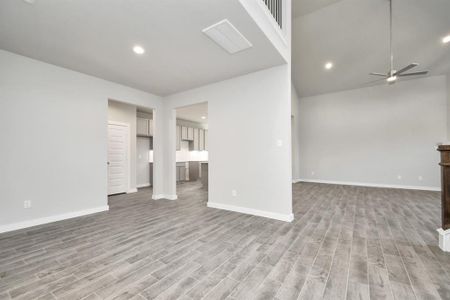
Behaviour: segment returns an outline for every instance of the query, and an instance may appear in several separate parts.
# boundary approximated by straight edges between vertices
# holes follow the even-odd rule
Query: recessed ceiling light
[[[205,120],[206,118],[206,116],[202,116],[201,119]]]
[[[450,42],[450,35],[446,35],[448,36],[445,36],[442,40],[443,43],[445,44]]]
[[[145,49],[142,47],[138,45],[137,45],[133,47],[133,51],[137,54],[141,55],[145,53]]]
[[[328,70],[332,69],[333,67],[333,63],[331,62],[327,62],[325,65],[325,69]]]

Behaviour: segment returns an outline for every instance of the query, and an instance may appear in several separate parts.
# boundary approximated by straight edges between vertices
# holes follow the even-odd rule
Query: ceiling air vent
[[[231,54],[239,52],[252,47],[252,45],[232,24],[226,19],[225,19],[217,23],[202,30],[202,32]]]

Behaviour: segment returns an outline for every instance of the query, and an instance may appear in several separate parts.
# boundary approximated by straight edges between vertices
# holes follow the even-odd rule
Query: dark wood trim
[[[440,152],[441,157],[441,161],[439,165],[441,166],[441,184],[442,188],[441,197],[442,224],[442,229],[446,230],[450,228],[450,145],[439,145],[437,150]]]

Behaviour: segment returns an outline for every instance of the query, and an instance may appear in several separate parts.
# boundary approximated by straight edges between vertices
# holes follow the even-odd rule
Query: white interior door
[[[138,137],[137,140],[137,186],[140,187],[150,186],[150,162],[149,164],[150,139],[143,137]]]
[[[129,144],[129,126],[125,124],[108,123],[108,195],[128,192],[128,186],[129,158],[128,154]]]

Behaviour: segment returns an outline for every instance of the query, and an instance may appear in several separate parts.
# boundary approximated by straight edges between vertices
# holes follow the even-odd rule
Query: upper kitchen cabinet
[[[203,129],[199,129],[199,149],[200,151],[204,151],[205,150],[204,135],[205,130]]]
[[[138,136],[144,136],[148,137],[153,136],[153,120],[149,119],[143,118],[138,117],[136,125],[137,125],[136,131]]]
[[[181,126],[181,140],[189,141],[193,141],[194,139],[194,128],[183,126]]]
[[[149,129],[150,136],[153,136],[154,134],[154,124],[152,119],[150,119],[149,121],[149,125],[150,131]]]
[[[191,128],[193,131],[193,140],[190,144],[189,142],[189,150],[192,151],[200,151],[200,130],[202,129],[196,128]]]
[[[181,128],[181,140],[188,140],[188,128],[185,126],[180,126]]]
[[[182,126],[178,125],[176,127],[176,151],[180,151],[181,149],[181,127]]]
[[[176,125],[176,150],[179,151],[181,150],[181,144],[184,140],[188,142],[188,147],[189,151],[207,151],[207,130],[201,128],[191,127],[180,125]]]
[[[190,141],[194,141],[194,128],[190,127],[188,127],[188,136],[187,140]]]

